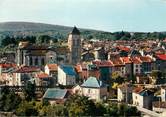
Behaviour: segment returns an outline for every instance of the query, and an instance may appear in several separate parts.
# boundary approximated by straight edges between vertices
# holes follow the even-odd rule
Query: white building
[[[166,87],[162,87],[161,90],[161,101],[166,101]]]
[[[139,106],[143,108],[145,108],[151,110],[152,110],[152,104],[154,93],[152,91],[145,89],[138,88],[140,89],[135,89],[132,94],[133,104],[137,106]]]
[[[76,83],[76,74],[75,69],[71,66],[66,66],[62,65],[64,66],[60,65],[62,66],[58,66],[58,83],[62,85],[75,85]]]
[[[89,97],[89,98],[94,100],[99,101],[103,99],[106,99],[107,97],[107,86],[101,81],[94,77],[90,77],[81,85],[82,91],[82,95]]]
[[[120,85],[117,90],[118,100],[118,101],[122,102],[131,103],[132,99],[132,93],[133,87],[128,84],[122,84],[124,85]]]

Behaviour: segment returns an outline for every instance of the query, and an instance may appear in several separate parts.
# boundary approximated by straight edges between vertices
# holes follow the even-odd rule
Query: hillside
[[[58,25],[54,25],[41,23],[25,22],[3,22],[5,23],[0,23],[0,35],[2,38],[2,35],[6,36],[31,36],[44,35],[48,35],[53,37],[57,37],[66,38],[68,34],[72,29],[73,27],[64,26]],[[112,33],[100,31],[87,29],[80,29],[81,32],[83,37],[86,38],[92,38],[92,37],[96,38],[100,38],[102,39],[101,35],[103,35],[107,34],[107,36],[110,36],[111,34]]]
[[[48,35],[56,39],[66,39],[69,33],[72,29],[73,27],[64,26],[60,25],[56,25],[40,23],[26,22],[3,22],[5,23],[0,23],[0,43],[2,39],[7,36],[13,37],[20,37],[33,36]],[[162,39],[166,38],[166,32],[150,32],[152,33],[146,32],[136,32],[132,33],[123,31],[111,33],[112,32],[106,32],[97,30],[85,29],[81,29],[78,27],[81,32],[82,37],[85,39],[99,39],[118,40],[131,40],[135,39],[137,40],[156,39]]]

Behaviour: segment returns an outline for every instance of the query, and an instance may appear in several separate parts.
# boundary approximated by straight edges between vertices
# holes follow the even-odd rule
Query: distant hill
[[[0,23],[0,30],[1,32],[6,31],[33,31],[37,32],[44,31],[50,31],[50,30],[54,31],[67,32],[71,30],[73,28],[71,27],[56,25],[54,25],[41,23],[25,22],[3,22],[5,23]]]
[[[73,27],[64,26],[60,25],[56,25],[40,23],[28,22],[3,22],[5,23],[0,23],[0,41],[6,36],[14,37],[18,37],[35,36],[44,35],[48,35],[57,39],[66,39],[69,32],[71,32]],[[78,27],[80,31],[83,38],[86,39],[99,39],[118,40],[133,40],[133,39],[137,40],[156,39],[162,39],[166,38],[166,32],[150,32],[152,33],[136,32],[132,33],[123,31],[111,33],[112,32],[106,32],[97,30],[85,29],[81,29]]]

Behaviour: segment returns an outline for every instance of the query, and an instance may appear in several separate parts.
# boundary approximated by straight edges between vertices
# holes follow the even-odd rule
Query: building
[[[120,85],[117,90],[118,101],[122,102],[131,103],[132,99],[132,93],[133,87],[129,84],[122,84],[124,85]]]
[[[166,87],[161,87],[161,101],[166,101]]]
[[[153,92],[147,89],[143,89],[139,87],[135,89],[132,94],[133,104],[137,106],[139,106],[143,108],[145,108],[151,110],[152,110],[152,105],[154,94]]]
[[[68,40],[68,46],[71,53],[70,59],[70,63],[72,64],[76,64],[80,62],[81,60],[81,39],[80,32],[75,26],[70,34],[69,33]]]
[[[61,65],[59,66],[58,67],[58,83],[62,85],[66,85],[64,86],[69,85],[75,85],[76,83],[76,72],[73,66],[68,66],[70,65],[66,66],[68,65]]]
[[[23,86],[29,81],[34,81],[35,76],[36,74],[41,72],[40,68],[36,67],[28,66],[23,66],[18,68],[14,71],[13,72],[13,73],[15,77],[14,79],[13,77],[14,85],[17,86]]]
[[[57,104],[64,103],[67,98],[69,95],[69,93],[67,89],[62,89],[52,88],[48,88],[43,97],[43,100],[46,100],[50,102],[50,104]]]
[[[94,77],[90,77],[81,85],[82,91],[82,95],[86,96],[93,100],[100,101],[107,98],[107,85],[105,84],[101,81]]]
[[[52,77],[51,77],[47,74],[43,72],[39,73],[37,73],[35,77],[35,82],[36,86],[48,86],[46,87],[51,86],[51,81]]]

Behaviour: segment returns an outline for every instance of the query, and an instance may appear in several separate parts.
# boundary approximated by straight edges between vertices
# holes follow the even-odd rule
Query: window
[[[45,63],[45,61],[43,57],[41,60],[41,64],[44,65]]]
[[[92,92],[90,91],[92,90],[88,89],[88,93]]]
[[[38,65],[38,58],[35,58],[35,65]]]
[[[29,60],[31,66],[33,64],[32,61],[32,57],[30,57],[30,62]]]

